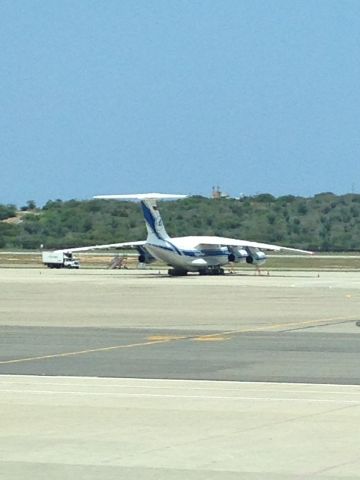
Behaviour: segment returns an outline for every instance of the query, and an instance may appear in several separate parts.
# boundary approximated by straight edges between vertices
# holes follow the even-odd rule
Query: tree
[[[26,203],[26,205],[21,207],[21,211],[35,210],[36,208],[36,204],[34,200],[28,200]]]
[[[13,205],[0,205],[0,221],[3,220],[17,216],[16,215],[16,207]]]

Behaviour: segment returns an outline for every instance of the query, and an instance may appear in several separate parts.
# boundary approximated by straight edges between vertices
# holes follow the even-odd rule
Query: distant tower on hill
[[[229,196],[228,194],[221,191],[219,186],[213,186],[212,189],[212,198],[215,199],[225,198],[229,198]]]
[[[220,187],[218,186],[213,186],[212,189],[212,197],[213,199],[217,199],[221,198],[221,194]]]

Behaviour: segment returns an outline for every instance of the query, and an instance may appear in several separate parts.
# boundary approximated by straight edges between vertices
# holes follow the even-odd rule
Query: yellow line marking
[[[201,337],[205,338],[228,335],[233,335],[243,333],[251,333],[261,331],[273,330],[278,328],[283,329],[287,329],[290,327],[294,328],[303,327],[308,326],[306,325],[320,326],[323,324],[334,323],[341,322],[354,321],[358,318],[358,316],[354,318],[352,317],[334,317],[325,319],[313,320],[285,323],[281,323],[264,326],[245,328],[214,333],[211,334],[201,335]]]
[[[102,347],[77,351],[60,353],[31,357],[0,361],[0,365],[27,362],[37,360],[75,356],[84,354],[109,351],[121,349],[147,346],[156,344],[167,343],[172,341],[185,340],[211,341],[224,340],[227,336],[245,333],[249,333],[272,330],[279,328],[283,329],[303,327],[307,325],[320,326],[323,324],[351,321],[355,321],[358,317],[354,318],[350,317],[334,317],[325,319],[273,324],[272,325],[238,329],[202,335],[168,336],[160,336],[149,337],[150,340],[144,342],[106,347]]]
[[[200,336],[190,339],[193,341],[206,342],[210,342],[223,341],[231,339],[230,335],[226,337],[219,334],[218,336],[214,337]]]
[[[0,365],[5,364],[25,362],[36,360],[40,360],[54,358],[73,356],[90,353],[100,352],[104,351],[108,351],[125,348],[131,348],[141,346],[145,346],[160,343],[164,343],[170,340],[155,340],[151,341],[131,344],[111,346],[112,347],[103,347],[97,348],[78,351],[51,354],[47,355],[9,360],[4,361],[0,361]]]
[[[155,335],[153,336],[149,336],[148,339],[150,341],[155,341],[170,340],[174,340],[183,339],[187,337],[181,336],[162,335]]]

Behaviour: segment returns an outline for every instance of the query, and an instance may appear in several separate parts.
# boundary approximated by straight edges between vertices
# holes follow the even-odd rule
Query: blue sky
[[[98,1],[86,0],[0,0],[0,157],[1,177],[0,202],[22,204],[31,198],[41,205],[49,199],[89,198],[94,195],[153,191],[209,195],[214,184],[233,195],[269,192],[275,195],[291,194],[308,196],[325,191],[337,193],[360,192],[360,1],[206,0],[201,1],[135,0]]]

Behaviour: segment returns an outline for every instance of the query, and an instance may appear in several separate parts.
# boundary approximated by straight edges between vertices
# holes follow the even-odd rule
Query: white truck
[[[72,257],[72,253],[68,253],[61,251],[49,251],[47,252],[42,252],[42,260],[43,264],[50,268],[71,268],[80,269],[80,262]]]

